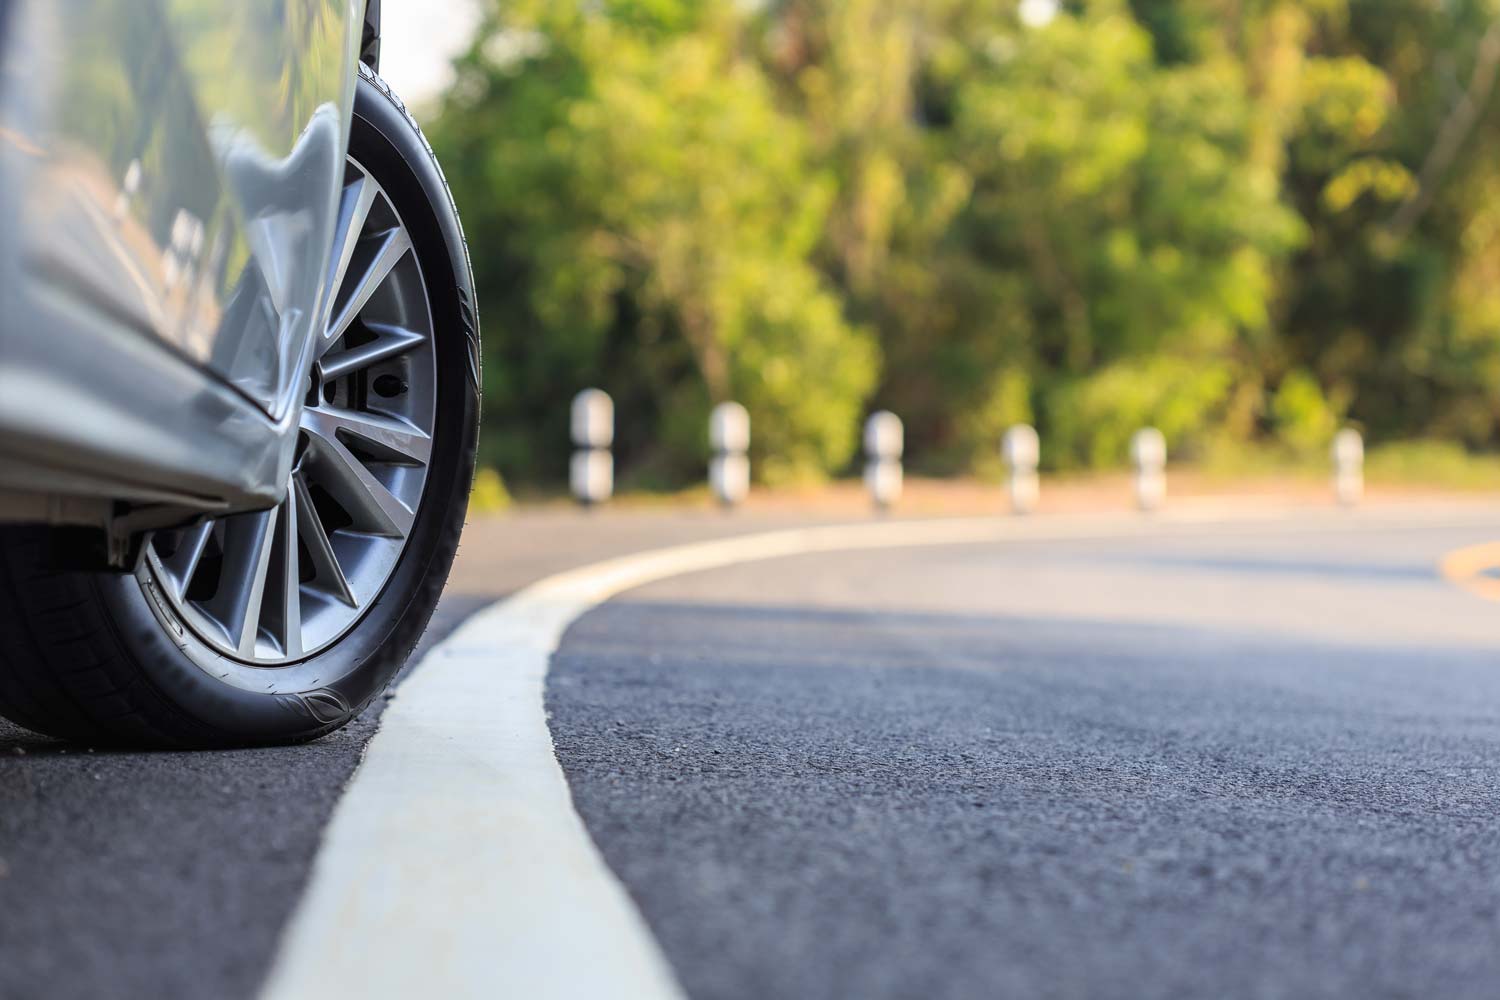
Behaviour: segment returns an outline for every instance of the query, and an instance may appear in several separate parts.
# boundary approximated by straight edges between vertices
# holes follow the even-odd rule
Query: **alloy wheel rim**
[[[432,312],[410,235],[385,190],[351,157],[346,165],[328,284],[335,290],[307,384],[289,493],[275,508],[212,519],[187,528],[157,532],[146,545],[146,567],[156,586],[195,634],[220,653],[250,665],[271,666],[298,661],[326,649],[354,627],[394,573],[412,529],[431,461],[436,397]]]

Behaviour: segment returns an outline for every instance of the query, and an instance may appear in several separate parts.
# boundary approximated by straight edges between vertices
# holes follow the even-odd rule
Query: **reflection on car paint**
[[[21,205],[22,262],[29,276],[122,326],[158,339],[216,373],[278,416],[292,387],[288,372],[302,352],[320,296],[322,267],[304,267],[305,280],[273,282],[276,315],[299,320],[275,325],[270,342],[244,343],[267,334],[262,323],[237,328],[225,306],[244,282],[244,269],[253,263],[262,275],[289,270],[287,248],[268,249],[250,230],[270,225],[280,236],[294,230],[314,259],[328,242],[340,173],[355,4],[342,0],[245,0],[232,4],[169,0],[122,4],[101,0],[21,4],[7,32],[7,67],[26,79],[26,88],[7,88],[0,105],[3,126],[38,154],[23,173],[27,194]],[[265,195],[267,183],[283,185],[276,204]],[[292,224],[289,210],[307,215]]]
[[[284,488],[294,438],[283,431],[301,393],[293,374],[306,360],[322,298],[353,93],[362,4],[354,0],[25,0],[11,4],[0,34],[0,295],[9,322],[0,331],[0,383],[8,387],[9,401],[0,400],[0,449],[43,463],[67,460],[57,475],[132,482],[150,467],[154,481],[176,481],[181,492],[244,498]]]

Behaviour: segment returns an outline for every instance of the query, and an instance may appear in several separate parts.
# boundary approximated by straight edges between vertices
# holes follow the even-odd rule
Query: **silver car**
[[[379,0],[0,0],[0,713],[27,728],[82,742],[187,747],[311,740],[346,723],[389,684],[427,625],[454,556],[471,481],[479,418],[479,341],[467,247],[442,174],[418,128],[378,75]]]

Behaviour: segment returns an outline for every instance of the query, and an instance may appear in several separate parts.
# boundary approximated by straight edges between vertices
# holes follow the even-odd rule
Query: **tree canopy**
[[[486,459],[520,480],[555,479],[564,471],[567,398],[587,384],[603,387],[617,400],[619,467],[638,484],[663,486],[700,476],[708,408],[734,398],[752,413],[757,474],[772,481],[841,472],[851,463],[863,414],[888,407],[906,420],[909,463],[928,472],[957,472],[992,463],[1003,427],[1023,419],[1039,426],[1049,467],[1115,465],[1133,428],[1151,422],[1188,455],[1222,440],[1268,442],[1295,453],[1323,449],[1340,422],[1353,421],[1376,440],[1435,435],[1481,450],[1500,437],[1500,145],[1493,95],[1500,61],[1500,16],[1491,0],[1072,0],[1061,4],[915,0],[512,0],[490,8],[431,130],[464,217],[474,259],[486,341]]]

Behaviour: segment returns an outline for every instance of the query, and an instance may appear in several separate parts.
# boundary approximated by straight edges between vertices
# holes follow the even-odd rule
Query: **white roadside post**
[[[750,419],[747,410],[740,403],[729,401],[716,405],[710,415],[709,434],[712,451],[709,468],[709,479],[711,490],[724,507],[734,507],[745,499],[750,487],[750,465],[747,453],[750,442]]]
[[[882,510],[888,509],[898,501],[902,493],[903,477],[901,460],[904,447],[904,434],[902,422],[894,413],[882,410],[872,414],[867,420],[864,430],[864,446],[866,454],[865,483],[876,506]]]
[[[1002,440],[1002,457],[1008,471],[1007,485],[1012,511],[1017,514],[1025,514],[1035,510],[1039,497],[1039,479],[1037,471],[1039,460],[1039,437],[1034,428],[1028,425],[1021,424],[1010,427],[1005,433]]]
[[[1139,429],[1132,437],[1130,446],[1131,456],[1136,470],[1134,484],[1135,497],[1138,508],[1144,511],[1152,511],[1159,507],[1165,498],[1166,490],[1166,480],[1165,469],[1167,452],[1165,438],[1159,430],[1153,427]]]
[[[611,449],[614,432],[614,409],[612,399],[602,390],[591,388],[580,391],[573,399],[570,412],[571,436],[575,448],[570,465],[570,487],[575,498],[586,507],[610,500],[613,489],[613,466]]]
[[[1362,499],[1364,484],[1363,468],[1364,452],[1362,437],[1356,429],[1344,428],[1335,435],[1332,448],[1335,494],[1338,502],[1345,506],[1353,506]]]

